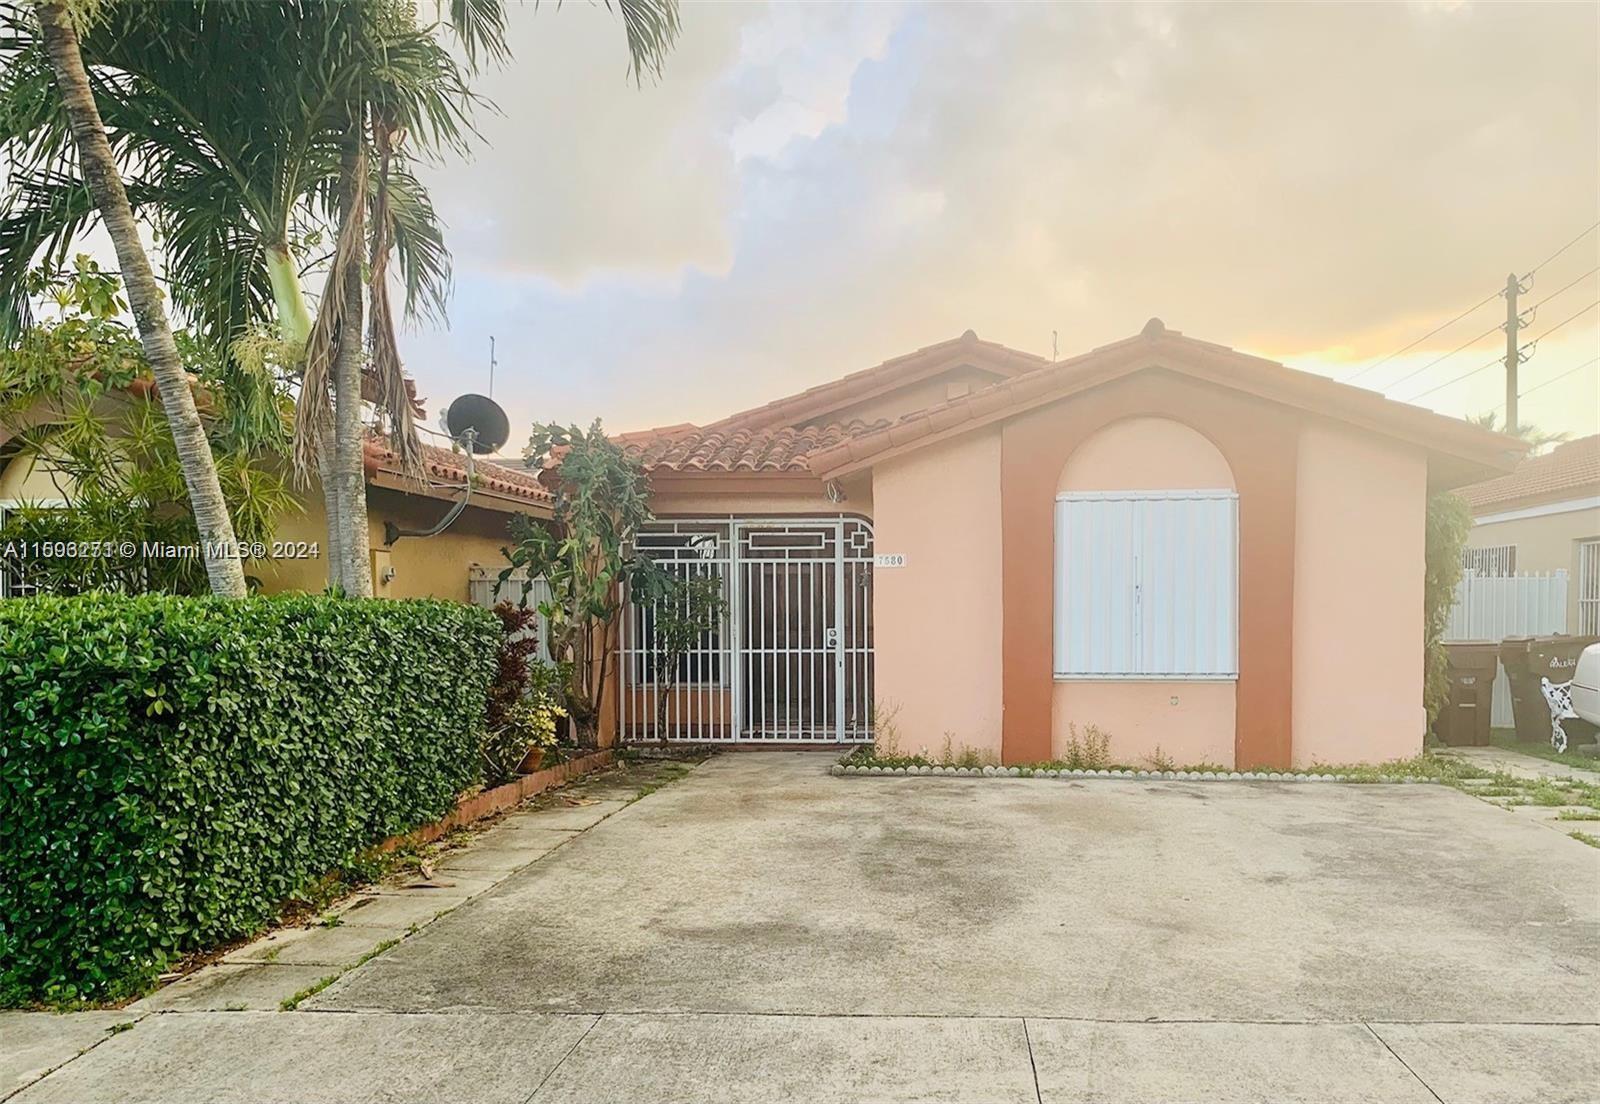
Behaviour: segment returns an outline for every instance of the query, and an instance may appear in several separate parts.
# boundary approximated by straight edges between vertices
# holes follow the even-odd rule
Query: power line
[[[1426,396],[1492,367],[1502,364],[1503,358],[1497,357],[1487,363],[1401,401],[1412,403]]]
[[[1546,296],[1529,309],[1535,312],[1542,306],[1584,280],[1600,272],[1600,265],[1581,275],[1551,294]]]
[[[1531,341],[1529,345],[1536,345],[1540,340],[1591,310],[1600,305],[1600,300],[1596,300],[1562,321],[1550,327]]]
[[[1476,336],[1449,352],[1431,361],[1419,368],[1385,385],[1385,390],[1395,387],[1422,373],[1502,329],[1503,325],[1497,325]]]
[[[1502,292],[1496,291],[1453,318],[1418,338],[1409,344],[1362,368],[1344,379],[1343,382],[1349,383],[1387,362],[1404,353],[1467,317],[1498,297]]]
[[[1402,401],[1413,402],[1457,382],[1502,363],[1504,358],[1498,357],[1487,363],[1451,379],[1420,392]],[[1600,305],[1600,300],[1597,300],[1555,325],[1550,327],[1522,348],[1530,348],[1537,344],[1540,340],[1596,307]]]
[[[1539,264],[1524,274],[1524,281],[1564,253],[1579,241],[1600,226],[1600,222],[1596,222],[1588,227]]]
[[[1520,393],[1520,397],[1524,397],[1549,385],[1559,381],[1600,361],[1600,357],[1594,357],[1558,375],[1540,383]]]
[[[1403,347],[1391,353],[1343,378],[1342,382],[1350,383],[1385,363],[1406,352],[1467,317],[1505,292],[1497,290],[1456,316]],[[1521,280],[1526,281],[1540,270],[1559,257],[1589,234],[1600,228],[1600,222],[1596,222],[1585,229],[1538,264],[1525,273]],[[1473,343],[1469,342],[1446,356],[1453,355]],[[1409,375],[1386,386],[1391,387],[1409,377]],[[1557,291],[1540,303],[1547,301],[1561,292]],[[1474,339],[1474,342],[1495,331],[1491,331]],[[1580,280],[1600,269],[1585,274]]]

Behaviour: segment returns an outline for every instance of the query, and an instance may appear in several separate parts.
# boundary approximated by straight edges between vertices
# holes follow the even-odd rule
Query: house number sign
[[[902,568],[908,565],[908,556],[903,553],[877,553],[874,558],[874,567],[879,568]]]

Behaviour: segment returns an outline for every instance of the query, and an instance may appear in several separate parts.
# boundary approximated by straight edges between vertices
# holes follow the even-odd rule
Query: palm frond
[[[404,308],[406,316],[443,322],[452,282],[451,257],[444,240],[443,228],[436,214],[429,194],[404,160],[397,157],[391,163],[388,175],[386,197],[393,247],[405,293]]]
[[[511,56],[505,39],[506,17],[504,0],[449,0],[447,21],[460,42],[470,65],[476,69],[480,55],[497,64],[501,64]],[[437,0],[435,7],[437,13],[442,6]]]
[[[616,10],[623,20],[631,62],[630,73],[638,83],[647,71],[656,78],[662,74],[666,57],[677,40],[681,29],[678,0],[603,0],[607,10]]]
[[[33,321],[29,275],[39,264],[57,268],[65,261],[74,242],[98,216],[88,189],[78,177],[42,169],[11,178],[4,207],[0,209],[0,345],[14,342]]]
[[[304,369],[295,415],[295,442],[294,459],[297,477],[305,485],[316,463],[325,436],[330,433],[333,422],[332,379],[341,328],[345,325],[343,288],[351,270],[362,265],[364,258],[364,212],[368,182],[365,164],[365,145],[357,146],[355,171],[349,175],[349,194],[318,310],[306,348]]]
[[[389,184],[392,153],[391,134],[380,119],[373,124],[373,137],[378,156],[378,178],[374,201],[372,247],[369,268],[370,311],[368,337],[371,356],[370,370],[376,391],[376,405],[386,413],[390,443],[405,474],[420,481],[424,472],[421,444],[414,422],[410,389],[399,355],[389,300],[387,270],[391,247],[393,221],[389,206]]]

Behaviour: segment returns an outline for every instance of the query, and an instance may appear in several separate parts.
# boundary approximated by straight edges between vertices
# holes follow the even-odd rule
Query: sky
[[[1575,435],[1600,431],[1600,233],[1580,234],[1600,219],[1600,7],[1589,4],[683,4],[681,37],[659,78],[630,81],[620,19],[597,4],[528,5],[512,12],[512,61],[477,82],[496,110],[481,112],[475,158],[426,170],[455,257],[455,288],[447,325],[406,332],[401,349],[435,415],[457,393],[487,389],[490,335],[497,340],[494,396],[509,409],[515,450],[533,420],[587,421],[600,414],[612,430],[717,418],[966,331],[1031,352],[1068,356],[1135,333],[1153,315],[1175,329],[1463,416],[1493,409],[1503,400],[1503,288],[1508,272],[1533,274],[1522,305],[1540,304],[1524,336],[1554,328],[1522,368],[1523,420]],[[1383,359],[1487,298],[1477,310],[1395,357]]]

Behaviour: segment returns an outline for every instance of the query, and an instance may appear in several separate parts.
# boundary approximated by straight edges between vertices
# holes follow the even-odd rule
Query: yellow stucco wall
[[[1323,423],[1309,423],[1302,431],[1298,453],[1293,642],[1293,766],[1377,762],[1412,756],[1421,751],[1424,730],[1422,626],[1427,465],[1423,451]]]
[[[35,463],[27,455],[15,458],[0,470],[0,502],[22,502],[27,503],[60,500],[62,496],[53,479],[50,469],[41,463]]]
[[[428,538],[403,538],[390,548],[384,545],[384,522],[393,521],[402,528],[419,529],[431,527],[450,508],[446,501],[414,497],[383,488],[368,487],[368,504],[371,547],[375,558],[374,593],[385,598],[439,598],[467,602],[469,568],[476,563],[497,570],[506,564],[500,549],[511,542],[505,530],[511,514],[469,506],[444,534]],[[315,558],[284,560],[251,566],[248,571],[262,580],[262,592],[321,591],[327,584],[327,561],[321,554]],[[277,526],[278,540],[315,542],[326,550],[326,517],[319,488],[314,485],[304,496],[303,510],[286,513]],[[386,564],[394,569],[394,579],[385,585],[380,577]]]
[[[1578,632],[1579,566],[1579,544],[1586,540],[1600,539],[1600,508],[1586,507],[1543,516],[1474,525],[1468,537],[1468,547],[1479,548],[1511,544],[1516,546],[1516,572],[1521,573],[1544,573],[1562,570],[1568,571],[1567,632]]]
[[[880,733],[892,724],[902,752],[941,752],[946,738],[955,752],[968,747],[1000,758],[1002,715],[1000,445],[999,430],[989,430],[908,454],[874,470],[875,548],[879,554],[904,553],[907,566],[874,570],[875,702]]]
[[[390,549],[384,545],[384,523],[391,520],[404,529],[430,528],[449,508],[450,502],[369,486],[367,490],[371,547],[375,555],[374,587],[376,596],[391,598],[435,597],[467,602],[469,568],[479,564],[497,571],[506,563],[500,549],[511,542],[505,528],[512,515],[506,511],[469,506],[446,532],[431,538],[403,538]],[[274,540],[316,545],[315,556],[248,562],[245,573],[260,580],[262,593],[301,592],[318,593],[326,588],[328,575],[326,518],[319,484],[313,482],[308,489],[296,492],[300,502],[279,516]],[[19,457],[0,470],[0,502],[58,500],[62,497],[45,468]],[[394,568],[394,579],[386,585],[380,581],[384,565]]]

